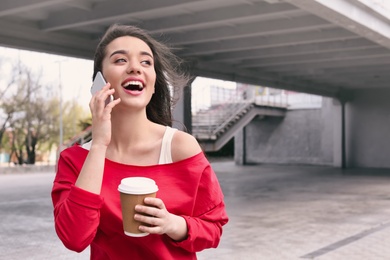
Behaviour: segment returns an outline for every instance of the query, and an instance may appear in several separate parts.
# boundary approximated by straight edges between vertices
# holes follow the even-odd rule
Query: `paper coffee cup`
[[[148,235],[148,233],[143,233],[137,228],[141,225],[147,225],[134,219],[135,211],[135,207],[137,204],[141,205],[145,205],[143,200],[147,197],[156,197],[156,192],[159,190],[154,180],[144,177],[129,177],[121,180],[118,190],[120,193],[124,233],[129,236],[136,237],[140,237]]]

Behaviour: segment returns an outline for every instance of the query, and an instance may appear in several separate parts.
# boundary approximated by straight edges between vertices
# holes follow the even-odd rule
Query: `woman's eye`
[[[127,61],[123,58],[118,58],[120,59],[116,59],[115,62],[116,63],[120,63],[125,62]]]
[[[151,61],[147,60],[145,60],[140,63],[147,65],[151,65],[152,64]]]

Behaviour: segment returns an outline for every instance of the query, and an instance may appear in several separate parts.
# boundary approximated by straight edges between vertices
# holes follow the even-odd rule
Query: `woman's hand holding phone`
[[[113,108],[120,102],[119,98],[110,102],[106,106],[106,99],[114,94],[115,90],[111,87],[110,83],[106,83],[100,72],[99,75],[95,78],[94,83],[91,89],[92,97],[89,104],[92,117],[92,142],[89,151],[79,175],[75,184],[76,186],[93,193],[100,195],[104,170],[104,161],[108,146],[111,141],[111,113]]]
[[[94,95],[99,91],[103,89],[103,87],[107,84],[101,72],[99,71],[98,71],[94,79],[93,84],[91,88],[91,94]],[[113,101],[113,97],[112,95],[108,95],[110,96],[106,99],[105,104],[106,105],[112,101]]]
[[[120,102],[120,99],[113,100],[112,95],[114,94],[115,90],[111,88],[110,83],[106,83],[101,73],[99,71],[96,76],[93,84],[91,90],[92,95],[93,95],[89,105],[92,115],[92,145],[99,145],[108,146],[111,140],[111,114],[112,108]]]

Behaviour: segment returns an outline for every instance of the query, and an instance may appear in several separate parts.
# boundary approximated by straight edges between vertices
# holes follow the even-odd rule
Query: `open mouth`
[[[142,82],[138,81],[127,81],[127,82],[123,84],[123,86],[126,90],[137,91],[142,91],[144,87]]]

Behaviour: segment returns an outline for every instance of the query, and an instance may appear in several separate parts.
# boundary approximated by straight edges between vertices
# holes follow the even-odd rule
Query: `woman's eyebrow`
[[[113,52],[110,56],[111,57],[115,55],[116,54],[128,54],[128,51],[124,50],[117,50]],[[141,50],[140,55],[145,55],[150,57],[153,58],[153,55],[150,53],[146,51],[142,51]]]
[[[145,55],[150,57],[153,58],[153,55],[150,53],[146,51],[141,51],[140,53],[141,55]]]
[[[117,50],[113,52],[110,56],[111,57],[115,55],[116,54],[127,54],[128,52],[124,50]]]

